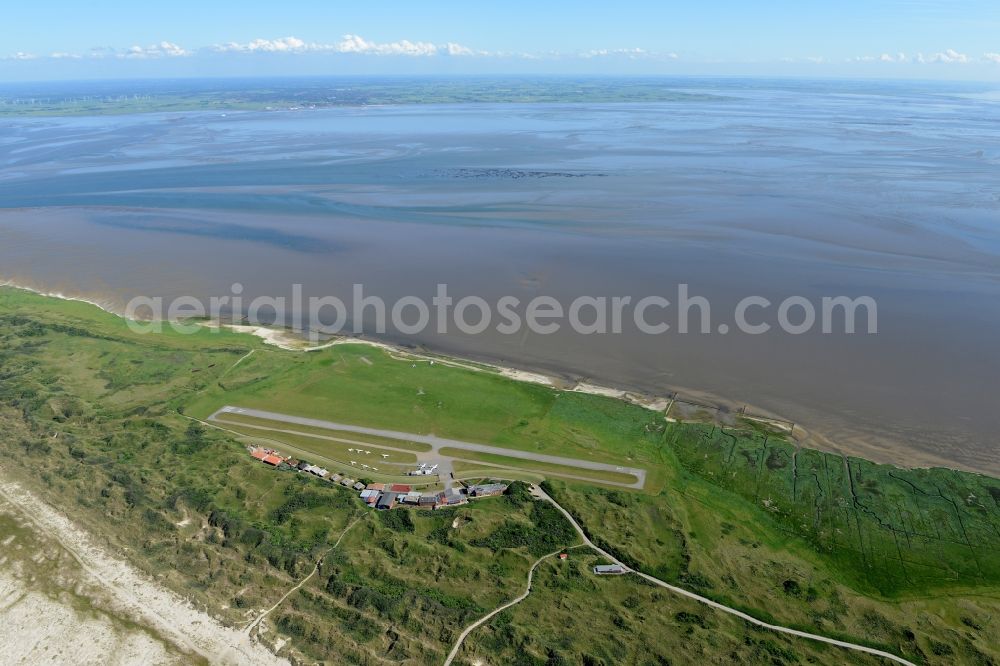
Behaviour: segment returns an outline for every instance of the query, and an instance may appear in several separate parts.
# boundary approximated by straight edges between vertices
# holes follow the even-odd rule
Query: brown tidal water
[[[1000,475],[1000,350],[1000,105],[972,94],[900,87],[797,86],[700,84],[725,99],[643,104],[571,104],[410,106],[277,112],[215,113],[6,120],[0,131],[0,277],[121,307],[130,296],[228,295],[234,281],[244,285],[244,295],[290,296],[296,282],[310,295],[337,295],[349,302],[352,283],[390,302],[412,294],[429,300],[439,282],[456,298],[551,295],[567,304],[577,296],[676,296],[679,282],[711,302],[713,333],[646,335],[627,325],[621,334],[579,335],[565,327],[554,335],[449,332],[381,335],[392,341],[661,395],[679,389],[771,411],[804,425],[823,446],[903,465],[945,464]],[[871,296],[878,302],[878,334],[719,334],[715,323],[729,322],[736,302],[752,294],[778,302],[789,296]]]

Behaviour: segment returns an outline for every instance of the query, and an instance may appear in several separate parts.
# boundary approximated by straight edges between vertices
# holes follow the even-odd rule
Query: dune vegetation
[[[567,522],[522,492],[440,511],[401,510],[377,514],[365,509],[354,493],[325,481],[253,463],[245,451],[246,442],[266,438],[338,459],[343,443],[317,444],[316,432],[223,431],[197,421],[230,404],[415,433],[431,433],[515,449],[644,468],[649,474],[642,492],[550,477],[544,485],[597,542],[632,567],[776,623],[880,647],[918,663],[998,663],[1000,647],[1000,479],[943,469],[907,470],[802,448],[755,423],[668,422],[661,413],[608,397],[573,393],[363,344],[340,344],[310,353],[279,350],[252,336],[205,328],[194,335],[133,333],[120,318],[90,306],[0,287],[0,420],[3,469],[89,530],[123,551],[139,567],[232,626],[245,626],[315,569],[318,573],[269,615],[260,637],[295,659],[340,663],[440,664],[464,626],[523,591],[528,569],[540,554],[571,547],[569,560],[543,562],[530,597],[471,634],[458,658],[462,663],[750,663],[843,662],[840,650],[761,631],[627,576],[595,579],[588,569],[600,559],[579,544]],[[455,469],[465,474],[503,476],[503,461],[479,455]],[[544,465],[519,474],[529,480],[546,476]]]

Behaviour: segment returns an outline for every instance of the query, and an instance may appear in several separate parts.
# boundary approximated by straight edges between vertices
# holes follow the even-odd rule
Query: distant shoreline
[[[95,92],[92,82],[41,81],[0,84],[0,117],[11,118],[107,116],[183,112],[280,112],[403,106],[517,104],[619,104],[724,101],[731,98],[714,91],[693,90],[703,80],[696,77],[562,76],[446,76],[382,77],[377,76],[315,77],[305,80],[295,77],[268,77],[111,80],[101,82]]]

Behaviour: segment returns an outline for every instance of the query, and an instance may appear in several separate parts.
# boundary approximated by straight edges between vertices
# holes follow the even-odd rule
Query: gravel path
[[[776,632],[816,641],[876,656],[907,666],[916,666],[912,662],[891,653],[873,648],[765,622],[743,612],[694,593],[628,567],[607,552],[596,545],[590,540],[572,515],[540,488],[532,486],[532,493],[535,497],[550,502],[570,521],[586,544],[612,562],[622,567],[626,572],[634,574],[654,584],[667,589],[674,593],[694,600],[720,611],[736,616],[747,622]]]

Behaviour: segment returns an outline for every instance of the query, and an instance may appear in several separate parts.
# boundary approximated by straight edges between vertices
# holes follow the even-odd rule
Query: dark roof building
[[[462,503],[466,501],[466,497],[461,493],[454,489],[448,489],[444,494],[444,500],[449,505],[453,505]]]
[[[377,510],[387,510],[392,509],[395,505],[395,495],[391,493],[387,493],[383,492],[378,498],[375,505]]]
[[[507,488],[507,484],[497,483],[492,484],[478,485],[471,486],[468,490],[470,496],[477,497],[482,497],[498,495],[502,494]]]

